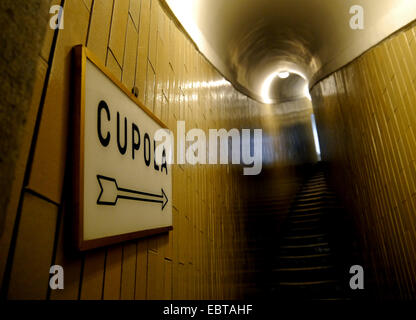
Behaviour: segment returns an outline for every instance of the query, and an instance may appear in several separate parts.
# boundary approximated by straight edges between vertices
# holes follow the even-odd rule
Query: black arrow
[[[97,176],[98,183],[100,187],[100,193],[97,200],[97,205],[105,205],[116,206],[118,199],[123,199],[147,202],[162,203],[162,211],[168,202],[168,199],[162,187],[161,194],[155,194],[138,191],[119,187],[116,180],[112,178],[100,175]]]

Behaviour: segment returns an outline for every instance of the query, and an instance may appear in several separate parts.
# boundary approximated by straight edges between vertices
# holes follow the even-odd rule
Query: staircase
[[[334,193],[329,190],[324,173],[320,170],[312,175],[304,184],[295,199],[286,222],[282,229],[278,252],[274,262],[273,277],[273,292],[279,299],[298,300],[340,300],[348,299],[346,295],[348,283],[345,279],[345,267],[340,265],[336,250],[333,226],[340,209],[337,205]]]

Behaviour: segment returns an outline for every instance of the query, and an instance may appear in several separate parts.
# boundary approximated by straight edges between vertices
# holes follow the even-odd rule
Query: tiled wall
[[[164,11],[158,0],[65,0],[64,5],[64,30],[48,30],[38,66],[37,79],[25,132],[26,139],[20,147],[19,169],[13,184],[14,196],[7,209],[5,229],[0,238],[0,277],[4,294],[11,299],[133,299],[240,298],[245,287],[244,273],[250,264],[243,214],[249,185],[244,180],[241,167],[228,165],[216,166],[175,166],[173,174],[173,218],[174,230],[169,234],[124,243],[79,254],[67,250],[67,244],[71,203],[67,200],[69,175],[64,176],[71,164],[67,161],[70,127],[70,95],[71,51],[74,45],[85,44],[129,89],[138,86],[140,99],[175,132],[176,120],[186,120],[186,128],[263,128],[266,139],[262,148],[268,156],[269,166],[286,166],[297,156],[295,151],[288,154],[283,146],[288,145],[297,133],[283,128],[274,109],[254,102],[231,87],[204,58]],[[65,290],[48,290],[49,267],[54,264],[63,265],[65,273]],[[280,182],[290,180],[291,170],[282,170],[283,174]],[[283,193],[289,194],[294,191],[295,185],[288,183]]]
[[[367,282],[371,286],[374,281],[376,293],[384,297],[397,298],[415,298],[416,292],[416,131],[416,27],[412,25],[396,33],[348,65],[317,84],[312,93],[323,158],[331,164],[335,185],[353,214],[360,233],[360,242],[367,264]]]

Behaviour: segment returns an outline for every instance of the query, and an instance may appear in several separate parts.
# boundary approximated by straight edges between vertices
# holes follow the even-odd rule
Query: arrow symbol
[[[162,211],[168,202],[168,199],[162,187],[161,194],[155,194],[138,191],[119,187],[116,180],[112,178],[100,175],[97,176],[98,183],[100,187],[100,193],[97,200],[97,205],[105,205],[116,206],[118,199],[123,199],[139,201],[159,203],[162,205]]]

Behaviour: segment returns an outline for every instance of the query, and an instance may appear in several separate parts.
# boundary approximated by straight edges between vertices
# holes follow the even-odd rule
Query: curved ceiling
[[[307,92],[307,80],[295,73],[291,73],[288,77],[283,79],[278,76],[274,76],[274,72],[270,78],[271,82],[265,86],[269,93],[265,93],[268,99],[280,103],[304,98]]]
[[[308,80],[310,85],[344,65],[395,31],[416,18],[416,0],[164,0],[200,50],[223,75],[239,89],[257,100],[270,103],[280,99],[269,87],[278,71],[289,70]],[[364,30],[354,30],[350,28],[350,7],[358,4],[364,8]]]

